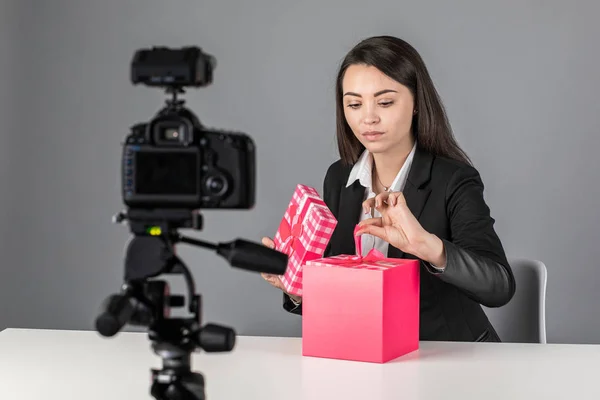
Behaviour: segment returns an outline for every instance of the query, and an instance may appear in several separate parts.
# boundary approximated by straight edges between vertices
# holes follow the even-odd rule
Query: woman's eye
[[[385,107],[392,105],[394,103],[391,101],[387,102],[382,102],[378,103],[382,106]]]
[[[359,104],[354,103],[352,104],[348,104],[347,107],[354,109],[358,108],[361,105]]]

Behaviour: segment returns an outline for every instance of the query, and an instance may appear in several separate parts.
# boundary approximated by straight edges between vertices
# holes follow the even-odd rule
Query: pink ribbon
[[[289,213],[291,222],[289,223],[284,219],[279,229],[282,243],[280,252],[287,254],[290,259],[296,255],[298,256],[297,260],[308,260],[320,258],[322,256],[314,252],[307,251],[300,240],[303,231],[303,227],[301,217],[301,212],[298,212],[298,206],[292,205],[289,209]]]
[[[330,265],[338,265],[348,267],[383,267],[378,262],[387,260],[386,259],[385,255],[380,251],[375,248],[369,251],[367,255],[363,257],[362,252],[361,236],[356,234],[359,228],[358,224],[354,230],[354,236],[356,252],[357,254],[353,255],[349,255],[334,257],[323,259],[323,263]]]
[[[380,251],[374,248],[364,257],[362,255],[362,243],[361,236],[356,234],[360,228],[357,224],[354,230],[354,234],[355,246],[357,255],[352,257],[359,257],[356,259],[365,262],[369,262],[382,260],[386,258],[384,254]]]
[[[280,234],[283,242],[281,251],[291,257],[293,253],[302,249],[300,238],[302,231],[302,224],[300,220],[300,216],[297,212],[297,206],[291,205],[289,211],[291,223],[289,223],[284,219],[280,228]]]

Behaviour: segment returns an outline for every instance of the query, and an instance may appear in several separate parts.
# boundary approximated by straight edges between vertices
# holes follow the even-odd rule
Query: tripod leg
[[[204,377],[200,374],[191,372],[181,375],[169,375],[161,374],[161,371],[153,370],[153,383],[151,389],[151,396],[157,400],[205,400],[204,386],[205,382]]]

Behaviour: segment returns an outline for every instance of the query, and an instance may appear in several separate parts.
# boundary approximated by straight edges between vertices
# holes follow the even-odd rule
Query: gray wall
[[[0,187],[2,191],[0,198],[0,215],[1,233],[0,250],[2,257],[0,264],[0,329],[13,324],[12,316],[17,314],[18,302],[22,304],[29,301],[24,292],[19,293],[19,299],[13,295],[19,292],[14,290],[20,283],[21,273],[14,273],[24,266],[26,262],[21,255],[14,251],[13,245],[19,242],[18,236],[25,230],[21,223],[25,220],[16,214],[23,208],[17,210],[14,206],[18,201],[21,187],[21,179],[25,178],[23,171],[17,172],[19,158],[17,152],[21,147],[22,137],[28,134],[20,119],[28,115],[18,110],[23,98],[22,92],[27,90],[20,81],[19,64],[20,45],[24,41],[19,36],[18,26],[21,14],[17,0],[3,0],[0,4],[0,77],[0,135],[1,140],[0,153]]]
[[[6,143],[11,139],[13,130],[12,121],[13,102],[11,97],[14,92],[15,81],[12,79],[2,79],[0,82],[0,123],[3,127],[2,132],[2,137],[4,145],[0,147],[0,185],[3,189],[3,195],[0,199],[0,221],[4,228],[9,219],[10,199],[9,182],[10,176],[8,172],[10,161],[10,145]],[[16,24],[10,21],[15,21],[16,9],[14,2],[6,1],[0,4],[0,54],[6,55],[0,58],[0,72],[2,76],[7,76],[11,77],[15,70],[15,66],[13,62],[16,51],[14,44],[16,40]],[[6,254],[6,242],[9,237],[9,229],[2,229],[2,239],[0,243],[2,254]],[[5,267],[0,270],[3,282],[6,278]]]
[[[162,92],[129,84],[129,62],[136,48],[154,45],[199,45],[219,59],[214,86],[187,93],[188,104],[206,125],[247,131],[258,145],[258,206],[250,212],[206,211],[206,229],[191,236],[217,241],[241,237],[257,240],[274,232],[296,182],[321,187],[326,167],[335,159],[333,83],[339,61],[355,42],[369,35],[390,34],[405,38],[420,50],[446,103],[457,137],[483,174],[487,197],[508,255],[542,259],[548,266],[548,341],[554,342],[600,343],[599,290],[600,230],[598,157],[600,116],[597,38],[600,32],[596,19],[600,5],[592,2],[530,1],[478,2],[414,1],[318,1],[177,1],[134,0],[34,2],[30,0],[0,5],[2,58],[0,62],[0,112],[3,144],[1,151],[3,245],[0,288],[0,327],[91,329],[100,302],[121,285],[123,248],[129,236],[126,227],[111,224],[111,216],[122,208],[119,189],[120,143],[132,123],[149,119],[164,103]],[[205,319],[233,325],[240,334],[300,335],[300,319],[281,310],[281,294],[256,274],[235,270],[209,251],[181,246],[179,251],[193,271],[204,300]]]

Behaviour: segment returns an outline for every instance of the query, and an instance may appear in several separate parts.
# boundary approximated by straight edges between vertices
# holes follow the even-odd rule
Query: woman
[[[480,306],[499,307],[509,302],[515,291],[515,281],[483,196],[483,184],[479,174],[455,141],[442,104],[422,59],[415,49],[401,39],[386,36],[365,39],[347,54],[339,71],[336,87],[337,117],[337,140],[341,159],[330,166],[324,179],[323,198],[339,222],[329,243],[325,256],[355,253],[354,228],[359,221],[362,247],[365,254],[374,247],[391,257],[420,259],[422,267],[420,286],[420,339],[451,341],[501,341]],[[297,315],[302,313],[301,298],[293,297],[284,292],[284,309]],[[283,290],[278,276],[263,275],[271,284]],[[272,239],[263,238],[263,244],[273,247]]]

